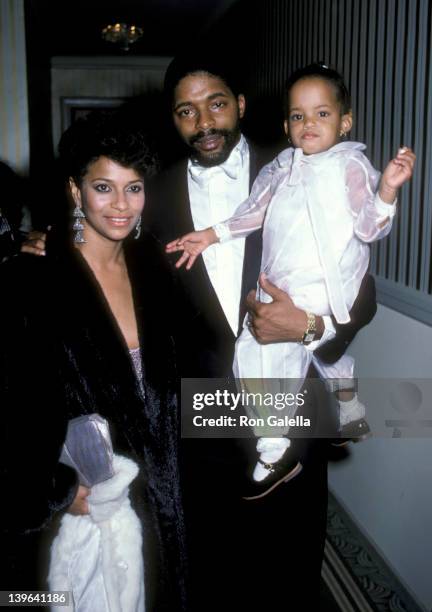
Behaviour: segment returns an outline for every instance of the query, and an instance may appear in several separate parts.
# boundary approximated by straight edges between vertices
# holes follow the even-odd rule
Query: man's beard
[[[192,150],[191,155],[202,167],[213,167],[221,164],[227,160],[231,152],[238,141],[240,136],[240,126],[238,123],[232,130],[224,129],[212,129],[205,131],[200,131],[189,139],[188,143]],[[216,135],[224,138],[224,143],[221,150],[214,152],[210,151],[206,154],[204,154],[193,146],[196,142],[205,137],[213,136]]]

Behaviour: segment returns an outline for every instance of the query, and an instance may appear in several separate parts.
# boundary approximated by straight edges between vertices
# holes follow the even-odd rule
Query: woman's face
[[[124,167],[111,159],[101,156],[89,166],[79,188],[71,178],[70,184],[74,203],[80,205],[86,217],[85,221],[84,238],[88,242],[92,235],[98,235],[108,240],[116,242],[125,239],[137,224],[144,206],[144,181],[134,169]]]

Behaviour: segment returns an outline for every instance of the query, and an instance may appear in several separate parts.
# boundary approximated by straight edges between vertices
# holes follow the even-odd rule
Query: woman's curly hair
[[[112,112],[93,111],[86,116],[75,121],[63,134],[59,143],[59,160],[64,178],[72,177],[79,186],[91,163],[104,156],[126,168],[130,168],[136,171],[142,178],[154,175],[158,169],[158,164],[156,156],[147,144],[145,134],[128,123],[127,118],[120,111]]]

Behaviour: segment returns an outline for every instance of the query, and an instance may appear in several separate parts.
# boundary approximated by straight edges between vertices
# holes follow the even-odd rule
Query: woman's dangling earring
[[[346,132],[342,129],[340,132],[340,137],[343,139],[347,138],[346,137]]]
[[[135,240],[139,238],[141,234],[141,224],[142,220],[141,215],[138,220],[138,222],[136,226],[135,227],[136,232],[134,238]]]
[[[84,243],[86,242],[83,236],[84,224],[83,226],[82,220],[85,219],[85,215],[80,206],[77,203],[73,212],[73,217],[75,220],[73,227],[73,231],[75,232],[74,237],[74,243]]]

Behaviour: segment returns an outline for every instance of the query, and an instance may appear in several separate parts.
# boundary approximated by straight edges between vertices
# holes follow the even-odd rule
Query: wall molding
[[[428,325],[432,327],[432,295],[423,292],[410,287],[407,287],[393,281],[379,277],[375,277],[377,293],[377,301],[385,306]]]
[[[55,150],[63,130],[68,125],[64,123],[65,108],[64,100],[99,100],[101,106],[109,104],[111,100],[118,99],[127,100],[131,98],[162,89],[165,72],[172,58],[156,56],[80,56],[69,57],[56,56],[51,59],[51,100],[52,118],[53,150]]]
[[[419,605],[377,550],[352,519],[335,496],[329,491],[327,522],[327,534],[322,572],[323,579],[342,612],[426,612],[425,608]]]

